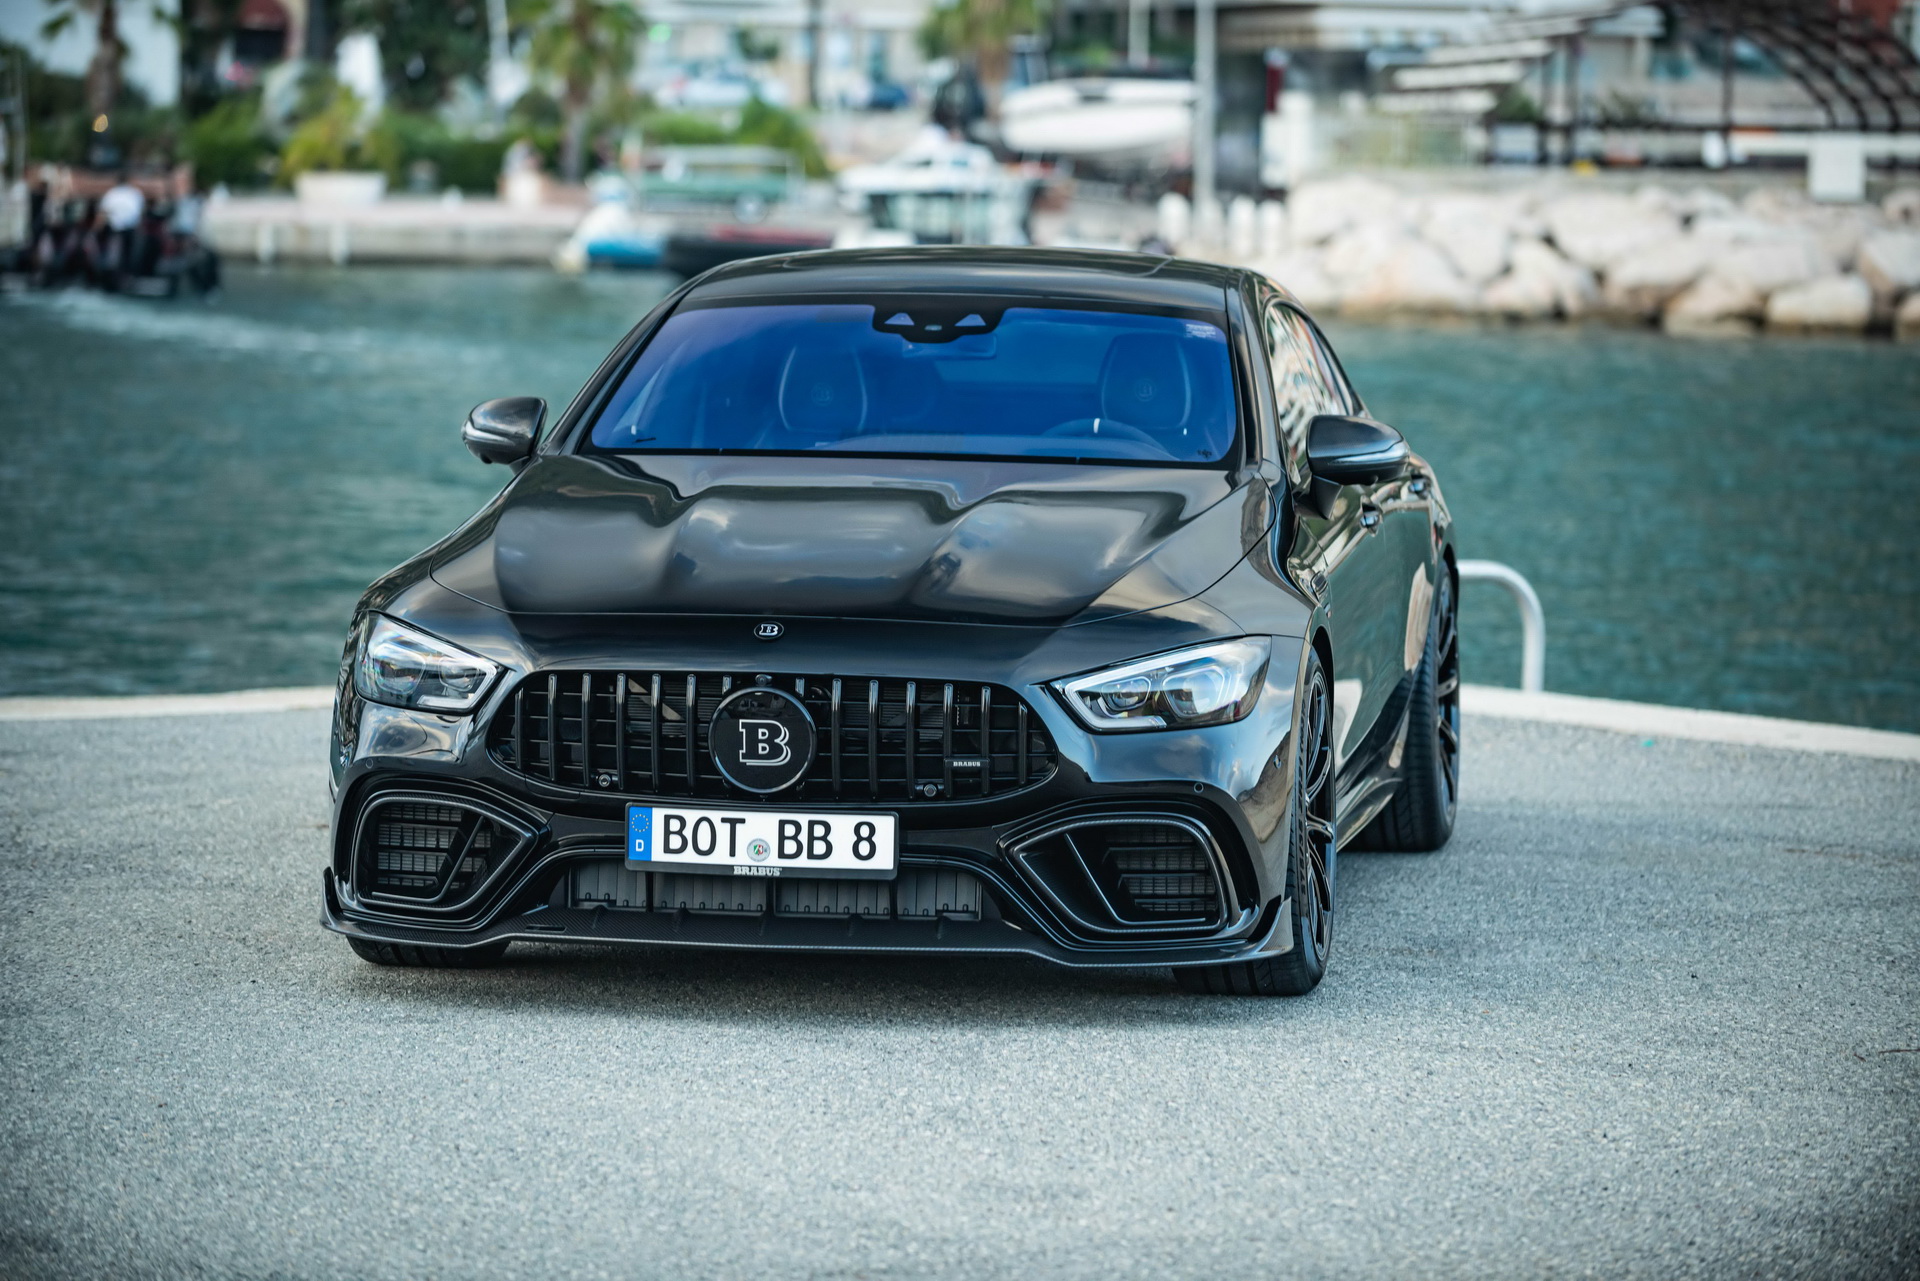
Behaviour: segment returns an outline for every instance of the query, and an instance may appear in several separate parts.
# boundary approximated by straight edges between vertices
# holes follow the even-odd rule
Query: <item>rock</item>
[[[1578,316],[1592,309],[1599,297],[1592,272],[1566,259],[1538,239],[1520,239],[1513,244],[1508,273],[1487,287],[1481,297],[1481,306],[1490,312],[1518,318],[1543,318],[1555,315]]]
[[[1674,211],[1685,218],[1694,218],[1731,213],[1735,207],[1732,201],[1721,193],[1702,186],[1695,186],[1680,194],[1676,199]]]
[[[1395,224],[1381,221],[1370,221],[1348,228],[1327,243],[1322,251],[1322,266],[1327,275],[1344,288],[1361,281],[1403,241],[1409,238],[1408,233]]]
[[[1827,277],[1782,289],[1768,298],[1765,315],[1768,328],[1786,330],[1860,333],[1866,329],[1872,317],[1874,298],[1868,283],[1856,274]]]
[[[1882,212],[1889,222],[1911,226],[1920,224],[1920,188],[1902,187],[1890,191],[1884,198],[1881,204]]]
[[[1336,308],[1340,302],[1340,290],[1324,270],[1321,255],[1311,250],[1295,249],[1289,252],[1257,259],[1251,266],[1288,291],[1309,310]]]
[[[1585,193],[1556,199],[1542,211],[1555,246],[1569,259],[1595,270],[1604,271],[1636,249],[1681,235],[1680,221],[1668,211],[1651,207],[1630,197],[1600,193]]]
[[[1362,222],[1386,222],[1398,224],[1405,221],[1401,198],[1393,188],[1376,180],[1362,177],[1348,177],[1304,183],[1295,190],[1287,205],[1296,244],[1317,245]]]
[[[1781,228],[1776,236],[1733,245],[1712,254],[1710,272],[1727,280],[1740,282],[1763,296],[1782,289],[1834,274],[1839,265],[1811,233],[1795,228]]]
[[[1512,228],[1520,213],[1517,203],[1504,198],[1472,195],[1442,195],[1431,198],[1422,214],[1420,230],[1423,237],[1443,251],[1463,279],[1473,285],[1484,285],[1506,271],[1512,239]]]
[[[1690,235],[1645,245],[1617,260],[1606,276],[1602,296],[1606,310],[1643,319],[1657,318],[1665,305],[1701,275],[1709,261],[1708,247]]]
[[[1704,243],[1726,246],[1770,241],[1788,233],[1786,228],[1750,215],[1729,211],[1720,213],[1704,213],[1695,219],[1690,228],[1691,234]]]
[[[1912,340],[1920,339],[1920,292],[1914,292],[1903,299],[1894,315],[1894,333],[1897,339]]]
[[[1419,238],[1403,235],[1394,240],[1380,257],[1346,287],[1342,299],[1342,310],[1381,313],[1423,312],[1432,313],[1466,312],[1475,309],[1475,291],[1458,273],[1441,249]]]
[[[1873,234],[1863,240],[1856,261],[1857,269],[1878,296],[1889,300],[1920,288],[1920,231],[1894,230]]]
[[[1668,333],[1702,336],[1741,336],[1752,332],[1764,308],[1764,297],[1745,280],[1709,273],[1669,302],[1663,312],[1662,323]]]

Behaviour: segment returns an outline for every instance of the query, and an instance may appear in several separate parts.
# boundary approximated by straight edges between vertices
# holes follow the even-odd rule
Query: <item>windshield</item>
[[[1220,321],[1125,312],[1016,306],[987,299],[905,299],[877,304],[791,304],[716,307],[678,311],[657,332],[596,417],[590,447],[617,452],[838,452],[893,455],[954,455],[1148,463],[1218,464],[1229,456],[1235,437],[1236,412],[1226,334]]]

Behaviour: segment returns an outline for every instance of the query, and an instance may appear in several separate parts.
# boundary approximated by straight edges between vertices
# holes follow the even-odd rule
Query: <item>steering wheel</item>
[[[1167,453],[1164,445],[1157,439],[1140,429],[1116,420],[1099,418],[1080,418],[1060,423],[1042,433],[1043,437],[1111,437],[1149,445],[1162,454]]]

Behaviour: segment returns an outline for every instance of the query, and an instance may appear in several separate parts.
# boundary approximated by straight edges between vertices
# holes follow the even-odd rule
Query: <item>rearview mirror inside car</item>
[[[509,397],[483,402],[471,411],[463,427],[462,438],[467,448],[484,463],[513,463],[523,461],[531,455],[544,420],[548,405],[543,399],[532,397]]]

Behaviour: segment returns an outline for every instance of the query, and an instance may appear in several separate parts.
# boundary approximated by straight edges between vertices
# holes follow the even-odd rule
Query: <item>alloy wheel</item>
[[[1457,801],[1460,763],[1460,673],[1458,639],[1458,614],[1452,575],[1442,566],[1436,599],[1437,666],[1435,676],[1436,735],[1439,749],[1444,809],[1450,817]]]
[[[1324,674],[1317,666],[1312,671],[1301,714],[1296,762],[1298,798],[1295,808],[1293,837],[1297,860],[1294,910],[1301,916],[1302,938],[1311,941],[1317,958],[1323,963],[1330,945],[1333,901],[1332,864],[1335,853],[1335,831],[1333,819],[1333,750],[1330,731],[1331,713],[1329,693]]]

